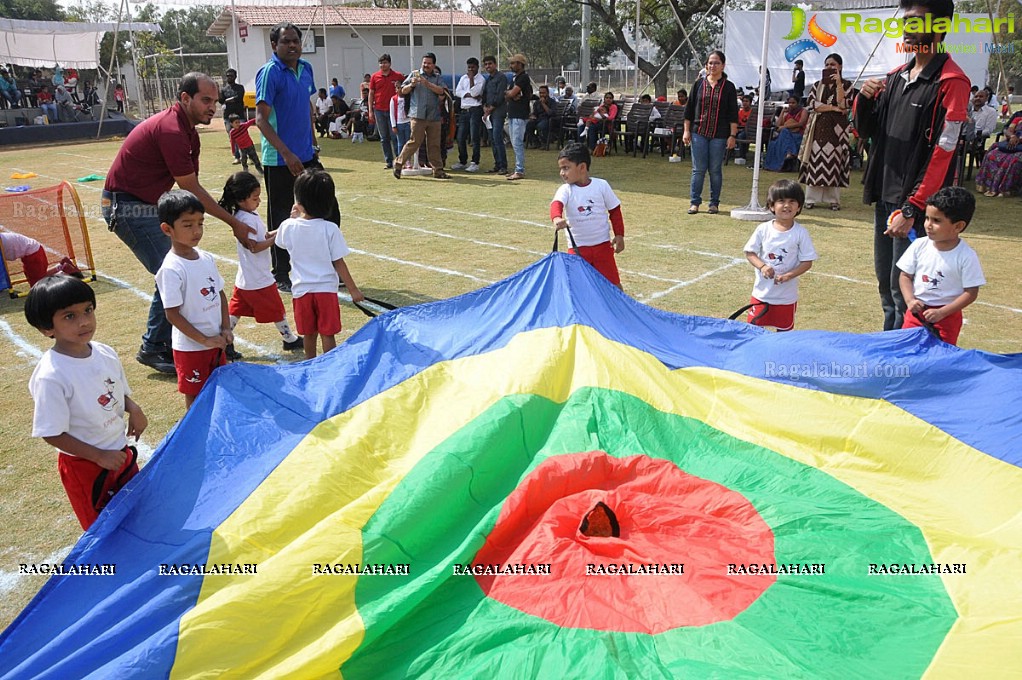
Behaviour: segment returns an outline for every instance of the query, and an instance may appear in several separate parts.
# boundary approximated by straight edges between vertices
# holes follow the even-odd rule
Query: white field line
[[[34,366],[42,356],[44,352],[18,334],[5,320],[0,319],[0,330],[6,338],[20,350],[17,355],[26,356]]]
[[[691,280],[683,281],[665,290],[656,292],[644,297],[637,299],[642,299],[646,301],[650,301],[664,297],[682,288],[692,285],[718,273],[746,263],[745,259],[732,258],[730,261],[714,269],[707,271]]]
[[[419,268],[438,273],[465,278],[484,284],[489,284],[494,283],[494,280],[485,279],[469,274],[454,270],[401,259],[389,256],[381,255],[356,249],[351,249],[352,253],[363,255],[377,259],[412,267]]]
[[[538,227],[548,230],[552,227],[549,223],[543,223],[482,213],[459,210],[456,209],[411,202],[397,199],[378,197],[372,197],[376,200],[381,202],[412,206],[420,210],[424,208],[440,212],[463,215],[473,217],[528,225]]]

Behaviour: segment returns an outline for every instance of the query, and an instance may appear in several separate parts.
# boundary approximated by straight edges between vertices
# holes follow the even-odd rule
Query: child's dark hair
[[[157,208],[158,216],[161,222],[173,226],[175,221],[186,213],[204,213],[204,207],[197,197],[189,191],[177,189],[166,192],[160,197]]]
[[[767,206],[771,211],[774,203],[783,199],[791,199],[796,200],[799,206],[799,214],[805,203],[805,194],[803,188],[799,183],[789,179],[782,179],[776,181],[769,187],[767,197]]]
[[[25,316],[29,324],[40,330],[49,330],[54,327],[53,317],[60,310],[80,303],[89,302],[96,308],[96,298],[94,290],[86,283],[80,279],[61,273],[42,278],[33,285],[27,297],[24,307]]]
[[[564,158],[577,165],[585,164],[588,170],[591,166],[591,154],[587,144],[577,142],[573,142],[566,145],[558,154],[558,159]]]
[[[238,114],[230,114],[228,117],[228,122],[231,123],[242,120]]]
[[[928,199],[927,205],[937,208],[953,223],[963,221],[967,227],[973,217],[975,210],[975,198],[971,192],[961,186],[948,186],[939,190]]]
[[[251,196],[253,192],[260,188],[259,180],[253,175],[245,171],[239,171],[230,176],[225,184],[219,205],[231,214],[235,214],[239,208],[239,204]]]
[[[309,168],[296,178],[294,185],[295,202],[300,204],[308,217],[325,219],[330,215],[335,197],[335,186],[330,174],[324,170]]]

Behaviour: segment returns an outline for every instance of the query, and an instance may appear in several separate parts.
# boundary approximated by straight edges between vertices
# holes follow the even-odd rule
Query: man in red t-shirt
[[[404,81],[405,75],[391,69],[391,59],[389,54],[383,53],[379,59],[380,70],[370,76],[369,87],[369,122],[375,125],[381,140],[387,168],[392,169],[394,158],[401,150],[395,148],[396,140],[392,133],[389,109],[390,101],[396,93],[396,86]]]
[[[136,257],[151,274],[155,275],[171,247],[169,237],[162,232],[156,206],[161,195],[175,185],[194,194],[203,205],[205,212],[228,224],[239,241],[250,246],[249,227],[225,211],[198,182],[200,143],[195,125],[208,125],[214,114],[218,96],[217,84],[207,75],[193,72],[183,76],[178,89],[178,101],[171,107],[146,119],[131,131],[120,148],[107,175],[102,197],[102,214],[109,228],[130,248]],[[147,326],[136,360],[162,373],[175,374],[171,348],[171,326],[166,318],[161,298],[156,290],[151,304]]]

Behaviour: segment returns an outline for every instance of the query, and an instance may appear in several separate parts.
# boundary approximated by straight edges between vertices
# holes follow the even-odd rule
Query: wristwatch
[[[902,206],[901,211],[902,217],[907,220],[914,222],[919,215],[919,209],[915,205],[910,202],[906,202],[904,206]]]

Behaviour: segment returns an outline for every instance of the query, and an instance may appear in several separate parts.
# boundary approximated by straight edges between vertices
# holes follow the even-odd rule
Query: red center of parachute
[[[551,457],[529,474],[508,498],[488,539],[473,561],[473,565],[550,565],[550,574],[476,575],[477,582],[488,596],[514,608],[566,627],[654,634],[682,626],[699,626],[732,619],[760,596],[776,579],[770,575],[727,575],[728,563],[774,563],[774,537],[769,527],[744,496],[715,483],[685,473],[670,461],[639,455],[620,459],[598,451]],[[579,530],[581,521],[601,501],[613,510],[620,525],[620,537],[585,536]],[[620,573],[648,570],[654,564],[670,571],[670,565],[684,564],[684,573]]]

